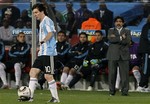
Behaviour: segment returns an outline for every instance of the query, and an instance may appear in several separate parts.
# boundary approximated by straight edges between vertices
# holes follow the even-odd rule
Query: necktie
[[[104,16],[104,11],[100,10],[100,16],[102,19],[103,14]]]

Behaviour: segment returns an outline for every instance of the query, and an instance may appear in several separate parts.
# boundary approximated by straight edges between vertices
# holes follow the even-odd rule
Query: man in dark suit
[[[91,13],[93,12],[89,9],[88,9],[86,0],[81,0],[80,3],[80,7],[77,11],[76,9],[75,16],[75,20],[72,26],[72,30],[75,30],[77,33],[77,29],[80,29],[81,27],[82,22],[86,20],[88,18],[85,18],[85,16],[83,14],[85,11],[90,14]]]
[[[131,37],[130,30],[127,29],[123,27],[124,23],[124,21],[123,17],[118,16],[114,19],[114,23],[115,27],[114,28],[110,28],[108,32],[108,40],[110,44],[108,49],[107,56],[108,61],[109,75],[109,92],[111,96],[116,94],[115,86],[117,70],[117,67],[119,67],[119,71],[121,79],[121,83],[122,89],[121,87],[122,96],[126,96],[128,95],[129,85],[129,61],[130,57],[129,50],[129,46],[131,39]]]
[[[108,29],[112,27],[113,21],[113,12],[107,8],[106,4],[104,3],[100,3],[99,7],[100,8],[96,10],[95,9],[94,14],[97,20],[99,20],[99,21],[102,25],[102,30],[103,28],[106,32],[106,37],[108,33]]]

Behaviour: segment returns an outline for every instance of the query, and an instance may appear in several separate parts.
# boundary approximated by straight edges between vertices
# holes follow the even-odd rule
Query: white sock
[[[136,80],[138,85],[139,85],[141,79],[141,75],[139,71],[140,70],[133,70],[133,74]]]
[[[31,91],[31,96],[29,97],[33,98],[34,94],[34,92],[36,88],[38,82],[37,78],[30,78],[29,87]]]
[[[63,83],[64,84],[67,78],[67,73],[65,73],[63,72],[61,76],[61,80],[60,78],[61,83]]]
[[[117,70],[117,74],[115,87],[117,89],[119,89],[120,83],[120,79],[121,81],[120,77],[119,68]]]
[[[8,85],[6,77],[6,73],[4,69],[5,69],[5,65],[2,63],[0,63],[0,77],[4,85]]]
[[[20,85],[19,84],[21,77],[21,65],[18,63],[17,63],[14,65],[15,73],[16,85]]]
[[[51,80],[53,81],[48,82],[49,86],[49,89],[51,93],[52,97],[53,97],[59,100],[58,95],[57,88],[55,80]]]
[[[69,74],[65,82],[65,85],[69,85],[69,84],[73,78],[73,77],[74,76]]]

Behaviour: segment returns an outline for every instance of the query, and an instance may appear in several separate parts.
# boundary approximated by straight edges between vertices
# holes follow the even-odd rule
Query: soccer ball
[[[18,101],[25,101],[30,99],[31,92],[29,88],[30,87],[25,86],[21,86],[18,90],[18,97],[19,97]]]

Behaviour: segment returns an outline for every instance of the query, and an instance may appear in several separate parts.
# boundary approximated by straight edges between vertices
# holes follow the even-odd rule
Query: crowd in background
[[[71,88],[75,85],[76,82],[82,78],[86,78],[90,81],[90,85],[87,90],[92,90],[97,76],[101,71],[108,72],[108,63],[106,59],[106,55],[109,45],[107,37],[109,29],[113,27],[114,20],[113,11],[109,10],[105,3],[100,3],[98,10],[92,11],[88,8],[87,9],[86,1],[74,0],[70,0],[70,1],[80,1],[80,8],[75,11],[73,7],[73,2],[66,2],[66,10],[63,14],[56,9],[55,3],[49,4],[54,14],[56,20],[57,26],[57,50],[58,54],[55,58],[55,79],[61,82],[62,89]],[[24,44],[28,46],[22,46],[22,42],[18,42],[20,34],[16,36],[18,37],[13,37],[12,31],[15,29],[32,29],[32,24],[31,17],[28,16],[28,10],[23,10],[20,14],[20,10],[17,7],[11,6],[2,9],[2,16],[0,26],[1,24],[0,31],[0,38],[2,46],[1,51],[1,63],[5,57],[4,55],[6,54],[4,50],[5,45],[9,45],[12,47],[16,44],[17,50],[13,50],[13,55],[9,53],[11,53],[13,48],[11,47],[9,51],[8,57],[17,57],[21,58],[26,57],[27,52],[29,51],[23,48],[25,47],[28,49],[30,48],[29,44]],[[15,74],[16,88],[18,88],[20,84],[21,74],[21,69],[26,67],[22,65],[26,63],[19,60],[19,64],[16,60],[11,63],[12,67],[9,69],[15,69]],[[4,64],[0,64],[1,79],[3,83],[2,88],[6,88],[10,87],[7,82],[5,72],[7,68],[7,73],[11,73],[8,70],[7,63],[9,67],[11,65],[5,59]],[[135,69],[131,69],[132,75],[134,75],[137,81],[136,87],[138,87],[140,83],[140,78],[138,77],[142,75],[138,73],[142,65],[141,64]],[[84,32],[78,33],[78,29],[87,30],[95,30],[95,36],[91,36],[89,40],[88,34]],[[39,75],[39,83],[42,89],[45,80],[43,77],[42,72],[40,77]],[[76,44],[71,44],[72,39],[75,34],[79,40]],[[136,55],[137,50],[135,53],[130,53],[131,59],[135,59]],[[137,63],[132,63],[132,68],[141,62],[141,58]],[[105,30],[105,37],[104,34],[99,30]],[[130,45],[133,46],[135,42],[131,41]],[[147,10],[146,16],[148,16],[149,11]],[[23,52],[18,54],[18,50],[19,51]],[[69,0],[61,0],[62,1],[69,1]],[[23,35],[25,37],[23,33],[18,33]],[[143,89],[147,92],[148,90]],[[89,71],[84,71],[89,69]],[[141,86],[144,87],[144,84]],[[37,21],[37,25],[39,25],[38,23]],[[132,50],[131,48],[130,46],[130,50]],[[137,89],[140,91],[142,90]],[[92,1],[98,1],[94,0]],[[100,55],[103,54],[103,56]],[[120,87],[115,87],[118,88]]]

